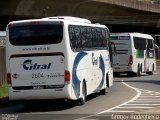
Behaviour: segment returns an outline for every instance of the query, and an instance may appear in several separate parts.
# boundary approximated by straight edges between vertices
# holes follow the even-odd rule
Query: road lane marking
[[[135,107],[136,106],[133,107],[127,106],[125,107],[118,107],[121,108],[138,108],[136,109],[143,108],[154,108],[152,107],[141,107],[143,106],[137,107],[139,106]]]
[[[160,104],[129,104],[126,106],[131,106],[129,105],[133,106],[131,105],[140,106],[142,105],[143,106],[147,105],[145,106],[156,105],[160,105]]]
[[[160,101],[136,101],[138,100],[134,101],[135,102],[160,102]]]
[[[142,93],[154,93],[150,91],[145,92],[147,91],[142,91]]]
[[[137,109],[148,108],[154,108],[156,104],[157,105],[160,105],[160,104],[158,104],[160,101],[157,100],[160,100],[160,99],[158,99],[160,96],[159,97],[160,93],[160,92],[158,92],[142,89],[136,88],[129,85],[122,80],[122,83],[128,87],[135,90],[137,93],[137,95],[132,99],[127,102],[124,103],[109,109],[101,112],[99,114],[103,113],[108,112],[114,111],[114,113],[116,109],[125,108],[127,109],[125,110],[129,109],[133,109],[134,108],[134,110],[136,109],[135,108]],[[133,105],[137,105],[137,107],[134,106],[134,107],[132,107]],[[132,106],[130,106],[130,107],[128,106],[132,103]],[[140,103],[138,104],[133,104],[135,103]],[[135,111],[132,111],[134,112],[135,112]]]
[[[113,109],[119,108],[119,107],[124,105],[135,100],[141,95],[141,91],[138,90],[138,89],[131,86],[123,82],[123,81],[122,79],[122,83],[128,87],[136,91],[137,92],[136,96],[135,96],[131,99],[130,100],[123,103],[119,105],[115,106],[111,108],[100,112],[92,115],[86,116],[75,120],[88,120],[85,118],[87,118],[98,115],[103,114],[109,112],[107,113],[116,112],[127,113],[136,112],[134,111],[127,111],[129,110],[123,111],[116,111]]]
[[[160,94],[146,94],[142,93],[144,97],[145,96],[149,96],[147,95],[152,96],[156,96],[160,95]]]
[[[137,99],[137,101],[140,100],[144,100],[145,101],[150,100],[155,101],[153,100],[157,101],[160,101],[160,99]]]
[[[123,103],[119,105],[106,110],[102,111],[96,114],[102,114],[106,112],[108,112],[114,109],[119,108],[119,107],[124,105],[135,100],[141,95],[141,91],[140,91],[136,88],[129,85],[124,82],[123,81],[122,79],[122,83],[128,87],[136,91],[137,92],[136,96],[131,99],[130,100]],[[133,110],[133,112],[134,112],[134,111]]]
[[[159,98],[160,96],[139,96],[144,98],[148,97],[146,98],[150,97],[154,97]]]
[[[132,113],[136,111],[123,111],[113,110],[114,111],[109,111],[106,113],[131,113],[132,112]],[[104,113],[103,112],[103,114],[104,114]],[[98,113],[98,115],[99,115],[99,114]]]
[[[142,91],[142,92],[151,93],[155,93],[160,94],[160,92],[152,91],[144,89],[142,89],[136,88],[138,89]]]
[[[134,109],[139,109],[141,110],[146,109],[153,108],[158,105],[160,105],[160,104],[158,104],[160,101],[157,100],[160,100],[160,99],[158,99],[160,96],[159,97],[160,93],[160,92],[151,91],[143,89],[136,88],[129,85],[122,80],[122,84],[123,84],[129,88],[130,88],[136,91],[137,93],[133,98],[128,101],[125,102],[121,104],[108,109],[92,115],[83,117],[84,118],[76,119],[77,120],[87,120],[87,118],[95,116],[98,116],[102,114],[113,113],[133,113],[137,111],[137,110]],[[124,109],[122,110],[117,110],[119,109]],[[138,103],[140,104],[137,104]],[[135,107],[136,106],[138,107]],[[124,110],[125,109],[127,110]]]

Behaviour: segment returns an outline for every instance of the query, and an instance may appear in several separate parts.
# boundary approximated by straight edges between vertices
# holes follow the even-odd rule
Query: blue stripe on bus
[[[99,65],[100,70],[101,68],[102,74],[102,79],[99,85],[98,84],[98,89],[101,89],[103,87],[104,83],[105,70],[105,66],[104,61],[102,55],[100,55],[99,60],[100,64]]]
[[[77,98],[80,96],[80,86],[81,80],[79,80],[79,78],[77,76],[77,69],[79,64],[83,57],[84,57],[89,53],[83,52],[79,52],[77,55],[73,64],[72,74],[73,86],[74,91]]]

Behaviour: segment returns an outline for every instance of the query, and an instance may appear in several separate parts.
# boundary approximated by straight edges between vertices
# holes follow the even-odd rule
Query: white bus
[[[102,94],[106,94],[106,86],[112,86],[113,82],[113,71],[110,64],[109,50],[108,45],[109,36],[109,32],[108,28],[104,25],[96,24],[92,24],[89,20],[80,18],[72,17],[58,16],[60,17],[50,17],[46,18],[29,20],[10,22],[7,27],[7,53],[7,79],[9,86],[9,100],[29,100],[52,99],[66,99],[78,101],[79,104],[85,104],[86,96],[93,93],[98,92]]]
[[[112,33],[110,39],[111,37],[111,41],[115,44],[116,48],[116,53],[113,57],[113,70],[115,75],[119,75],[120,73],[124,73],[133,74],[136,76],[140,76],[142,72],[143,73],[146,73],[150,75],[154,74],[153,73],[156,69],[155,46],[153,37],[151,35],[139,33]]]

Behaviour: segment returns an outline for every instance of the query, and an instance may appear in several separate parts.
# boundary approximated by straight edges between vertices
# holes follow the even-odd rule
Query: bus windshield
[[[36,24],[34,25],[19,25],[15,26],[15,25],[9,27],[9,39],[11,44],[14,45],[37,45],[52,44],[56,44],[61,42],[63,38],[63,25],[61,24]]]

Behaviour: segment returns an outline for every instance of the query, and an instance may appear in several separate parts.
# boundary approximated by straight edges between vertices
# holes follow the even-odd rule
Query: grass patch
[[[0,99],[3,98],[7,97],[8,95],[8,89],[7,84],[3,84],[5,85],[0,86]]]

